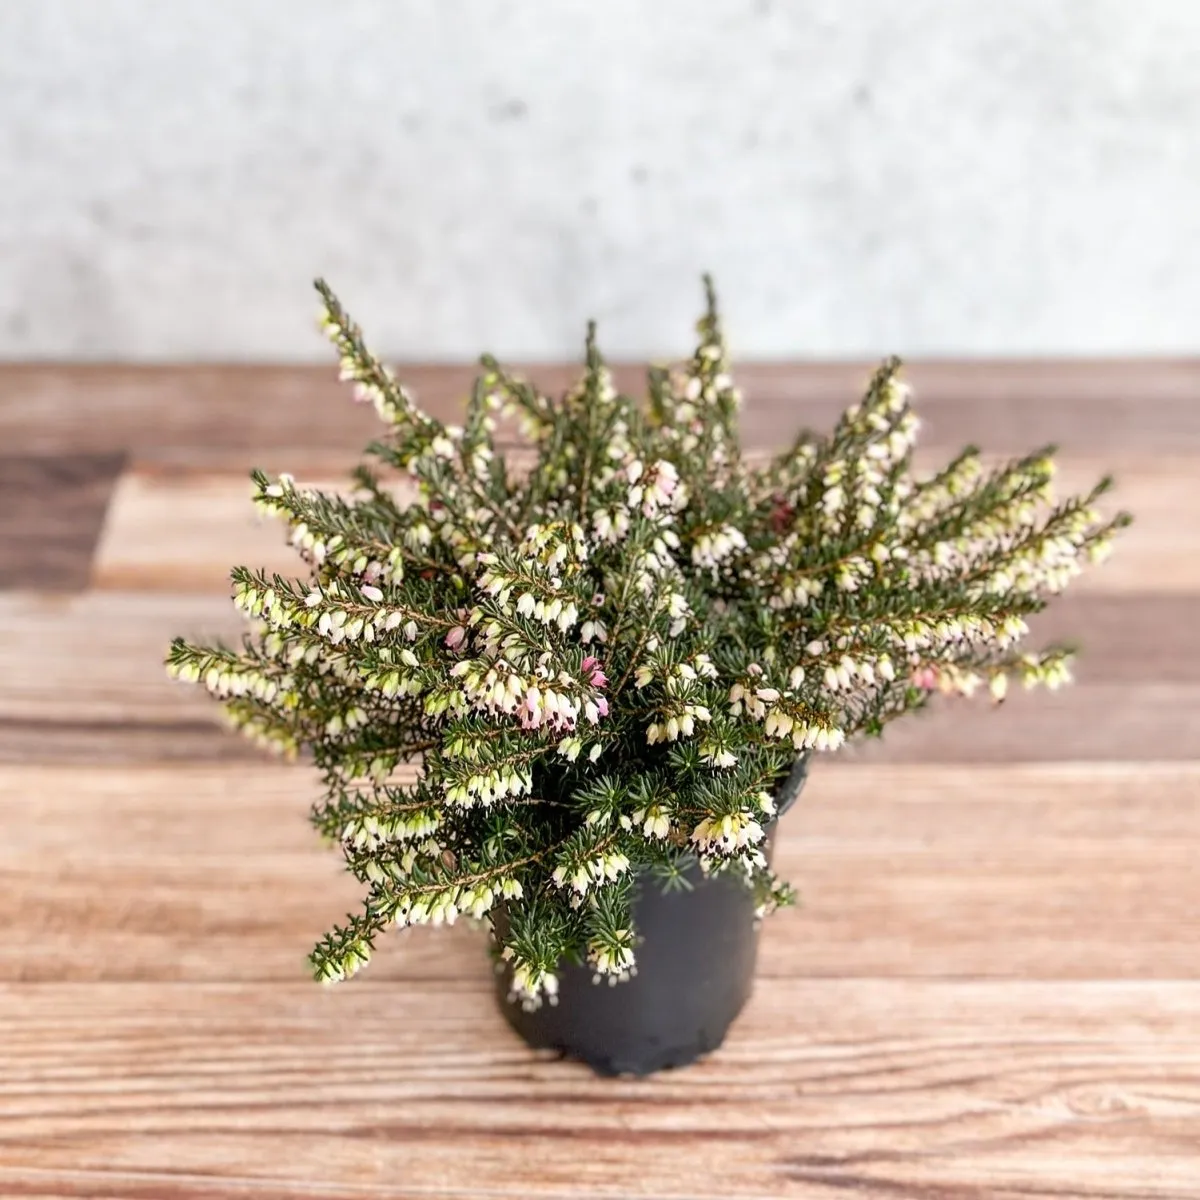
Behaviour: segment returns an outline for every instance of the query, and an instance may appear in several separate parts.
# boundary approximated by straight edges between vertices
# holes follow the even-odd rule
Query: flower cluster
[[[911,469],[918,421],[896,361],[885,362],[826,438],[804,437],[774,459],[753,463],[738,447],[739,391],[733,383],[712,289],[694,355],[676,368],[651,370],[646,405],[617,393],[590,329],[582,378],[555,400],[486,357],[460,426],[438,423],[366,348],[356,325],[321,284],[322,322],[357,398],[374,405],[387,428],[348,498],[304,489],[288,476],[253,475],[255,503],[283,522],[302,563],[296,579],[234,569],[233,600],[252,625],[241,649],[174,642],[167,665],[178,679],[203,685],[249,737],[288,753],[308,752],[327,786],[312,818],[366,889],[362,911],[320,941],[311,958],[316,977],[330,982],[356,973],[386,927],[452,922],[461,914],[490,922],[523,1000],[556,999],[559,962],[567,955],[614,984],[637,970],[632,880],[648,870],[678,871],[690,861],[746,879],[762,912],[790,897],[763,853],[778,787],[800,756],[834,750],[943,694],[1006,696],[1010,680],[1055,688],[1069,677],[1066,649],[1021,650],[1029,617],[1105,551],[1125,517],[1100,515],[1105,479],[1086,496],[1055,500],[1049,451],[989,469],[973,447],[929,477]],[[495,430],[516,416],[536,455],[521,471],[505,461]]]

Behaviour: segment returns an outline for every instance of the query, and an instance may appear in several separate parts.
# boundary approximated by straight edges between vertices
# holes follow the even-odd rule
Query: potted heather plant
[[[915,476],[911,457],[917,421],[895,360],[886,362],[827,437],[803,435],[776,457],[752,463],[738,446],[739,394],[731,379],[711,285],[694,356],[674,369],[651,369],[645,406],[617,393],[589,329],[582,379],[560,399],[548,398],[486,356],[460,427],[434,421],[365,346],[358,328],[322,282],[325,330],[359,399],[373,403],[386,428],[349,498],[301,489],[288,477],[253,476],[257,505],[286,522],[304,567],[296,580],[236,567],[233,597],[252,625],[241,649],[174,641],[168,670],[220,698],[234,725],[266,746],[311,757],[326,790],[311,817],[366,890],[362,909],[319,941],[310,959],[317,979],[337,982],[360,970],[385,929],[474,917],[491,925],[503,1012],[532,1046],[552,1046],[605,1072],[643,1072],[686,1062],[718,1045],[751,990],[758,919],[793,896],[769,865],[774,824],[802,787],[809,758],[921,708],[935,691],[1004,695],[1010,679],[1056,687],[1068,678],[1068,650],[1021,651],[1027,618],[1105,550],[1126,516],[1103,520],[1093,506],[1109,479],[1083,497],[1053,500],[1049,451],[988,471],[972,448],[929,477]],[[506,462],[493,434],[504,413],[518,416],[533,456],[521,470]],[[396,473],[416,482],[416,500],[401,504],[389,484]]]

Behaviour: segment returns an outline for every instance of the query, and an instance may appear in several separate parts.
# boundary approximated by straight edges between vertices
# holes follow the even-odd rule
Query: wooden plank
[[[1193,920],[1195,856],[1200,845],[1200,764],[1074,765],[975,768],[864,766],[818,763],[800,807],[782,824],[775,864],[802,891],[802,907],[775,917],[765,926],[761,973],[769,978],[861,975],[1200,979]],[[338,851],[323,846],[304,818],[319,785],[308,769],[241,765],[222,768],[0,768],[0,786],[13,814],[0,853],[0,979],[33,981],[174,980],[296,981],[307,977],[304,957],[325,928],[359,901],[360,887],[343,871]],[[483,935],[461,924],[452,930],[415,929],[386,939],[366,977],[409,981],[486,978]]]
[[[0,413],[0,438],[15,451],[131,450],[144,457],[150,448],[192,447],[225,450],[244,468],[252,465],[245,455],[269,446],[300,450],[307,446],[356,452],[380,428],[372,410],[354,404],[347,390],[336,382],[336,367],[288,368],[248,366],[131,366],[12,364],[0,366],[0,391],[7,399]]]
[[[61,596],[14,592],[0,595],[0,660],[6,665],[0,692],[0,762],[89,763],[156,761],[261,761],[264,753],[222,727],[220,709],[190,687],[172,684],[162,666],[171,637],[178,633],[236,641],[245,626],[228,598],[175,596]]]
[[[250,479],[219,475],[149,475],[129,471],[121,480],[96,555],[94,585],[97,589],[134,590],[199,591],[229,595],[229,572],[232,565],[250,565],[295,576],[303,566],[294,550],[286,544],[286,529],[279,521],[262,516],[252,507]],[[317,481],[305,480],[306,486],[315,486]]]
[[[53,761],[60,752],[79,762],[94,754],[102,761],[248,757],[253,748],[219,728],[219,710],[200,689],[171,682],[160,665],[172,635],[238,639],[244,626],[228,599],[218,595],[114,592],[55,598],[19,593],[0,595],[0,657],[7,665],[0,697],[0,761]],[[931,762],[1079,759],[1180,760],[1200,756],[1200,645],[1191,601],[1182,597],[1118,597],[1081,593],[1062,596],[1046,624],[1046,634],[1071,634],[1085,646],[1078,684],[1055,693],[1014,694],[998,711],[986,698],[937,702],[932,711],[890,727],[883,741],[851,751],[872,761]]]
[[[352,404],[331,367],[223,366],[133,366],[0,364],[0,440],[11,452],[134,451],[140,458],[247,469],[256,462],[270,470],[298,469],[315,461],[344,465],[379,430],[370,409]],[[1005,454],[1043,442],[1059,442],[1085,454],[1121,446],[1129,453],[1200,453],[1200,359],[1173,360],[919,362],[909,367],[930,441],[952,445],[974,440]],[[779,445],[799,423],[825,428],[859,394],[872,363],[745,363],[736,370],[746,394],[746,445]],[[427,409],[443,419],[457,419],[474,374],[472,366],[415,365],[397,368]],[[574,366],[517,366],[551,393],[561,391],[576,373]],[[644,373],[638,365],[617,365],[619,386],[638,395]]]
[[[359,888],[304,820],[316,784],[309,769],[274,764],[217,726],[215,705],[164,678],[160,658],[172,633],[234,635],[242,628],[226,597],[230,562],[291,566],[276,525],[255,525],[243,471],[252,464],[323,479],[340,473],[378,426],[336,389],[329,369],[0,367],[0,442],[9,454],[135,452],[97,551],[100,592],[72,598],[12,590],[0,598],[0,763],[4,813],[0,886],[0,1195],[96,1197],[485,1196],[833,1197],[1195,1199],[1200,1165],[1200,958],[1195,952],[1195,852],[1200,839],[1200,541],[1189,515],[1200,510],[1200,361],[1144,364],[920,364],[914,369],[928,449],[974,440],[1004,452],[1055,439],[1069,447],[1061,483],[1076,488],[1111,466],[1138,521],[1111,562],[1036,621],[1037,637],[1075,636],[1086,647],[1075,689],[1014,697],[997,713],[985,702],[942,703],[876,743],[818,763],[803,801],[780,833],[776,863],[800,888],[803,904],[764,927],[757,996],[722,1054],[690,1070],[643,1082],[606,1082],[523,1049],[493,1010],[481,933],[466,926],[390,936],[361,980],[328,992],[306,981],[303,957],[324,927],[357,902]],[[751,367],[748,442],[766,447],[800,419],[826,426],[862,381],[860,364]],[[415,380],[443,416],[457,413],[469,370],[422,368]],[[26,530],[72,487],[29,486],[0,463],[0,490],[12,479]],[[75,547],[96,507],[83,502],[51,526]],[[58,587],[54,576],[23,575],[20,587]],[[68,586],[83,585],[76,551]]]
[[[23,457],[6,454],[0,457],[0,589],[33,588],[55,591],[81,590],[88,581],[92,557],[112,489],[125,461],[120,453],[74,454]]]
[[[842,1197],[1064,1197],[1121,1200],[1191,1197],[1200,1170],[1200,984],[764,979],[722,1052],[690,1068],[643,1081],[597,1080],[584,1069],[528,1052],[503,1025],[486,984],[358,984],[326,993],[304,986],[27,985],[0,989],[0,1183],[6,1195],[76,1194],[94,1180],[92,1195],[208,1196],[228,1179],[233,1195],[358,1195]]]
[[[952,447],[972,441],[997,454],[1023,453],[1037,444],[1056,443],[1075,453],[1107,453],[1119,447],[1133,454],[1188,454],[1200,447],[1200,360],[1018,360],[912,361],[904,373],[915,389],[923,442]],[[874,363],[781,363],[734,366],[747,395],[743,439],[748,446],[776,446],[787,440],[795,421],[829,429],[850,401],[860,395]]]
[[[121,477],[96,555],[92,586],[103,590],[229,593],[229,575],[232,565],[250,565],[292,576],[303,570],[303,564],[288,543],[286,525],[258,513],[251,502],[252,486],[248,478],[225,475],[130,471]],[[303,485],[344,492],[349,490],[348,480],[301,478]],[[415,489],[396,487],[397,494],[407,501],[415,496]]]
[[[173,595],[148,596],[115,594],[50,597],[27,593],[0,594],[0,658],[6,663],[6,676],[0,696],[0,720],[122,723],[126,721],[167,725],[179,722],[217,721],[217,710],[192,688],[171,683],[162,665],[173,634],[230,640],[239,636],[245,625],[228,597]]]
[[[1052,693],[1041,690],[1011,694],[999,708],[979,696],[971,699],[935,697],[928,711],[890,725],[882,739],[855,743],[842,752],[850,761],[906,763],[1004,763],[1008,762],[1192,760],[1200,756],[1200,690],[1190,684],[1077,684]]]
[[[1079,649],[1072,673],[1080,683],[1140,683],[1152,678],[1156,682],[1186,683],[1200,678],[1200,596],[1190,593],[1106,593],[1072,589],[1030,618],[1029,645],[1067,642]]]
[[[247,478],[231,475],[143,468],[127,471],[119,481],[96,554],[93,584],[100,589],[228,592],[229,569],[233,564],[252,565],[294,575],[301,565],[278,521],[260,516],[250,502],[251,486]],[[1180,521],[1181,513],[1200,512],[1200,457],[1150,460],[1115,455],[1095,460],[1070,456],[1062,460],[1058,482],[1060,495],[1086,491],[1108,470],[1116,473],[1119,488],[1107,509],[1123,507],[1136,513],[1136,523],[1124,533],[1114,554],[1102,569],[1085,572],[1072,590],[1126,593],[1146,591],[1150,580],[1158,592],[1200,593],[1200,522]],[[347,481],[300,476],[302,484],[344,491]],[[947,457],[932,449],[925,457],[930,466],[940,464]],[[397,488],[402,499],[412,498],[411,488]]]
[[[151,721],[129,720],[48,720],[36,718],[0,717],[0,764],[13,763],[77,764],[198,763],[261,762],[265,754],[246,740],[232,737],[210,714],[193,720]]]

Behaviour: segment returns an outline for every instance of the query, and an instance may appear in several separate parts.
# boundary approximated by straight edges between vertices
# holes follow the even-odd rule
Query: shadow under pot
[[[516,1032],[534,1049],[551,1049],[583,1062],[601,1075],[644,1074],[689,1063],[719,1047],[752,992],[759,937],[751,889],[734,877],[705,877],[694,860],[685,872],[686,886],[666,889],[644,874],[639,877],[632,913],[639,938],[636,975],[618,984],[594,983],[594,971],[586,965],[562,963],[558,971],[558,1003],[528,1010],[511,997],[511,969],[502,961],[497,964],[496,993],[502,1013]],[[776,793],[777,817],[767,829],[762,849],[770,860],[777,822],[798,798],[807,777],[807,759],[801,759]]]

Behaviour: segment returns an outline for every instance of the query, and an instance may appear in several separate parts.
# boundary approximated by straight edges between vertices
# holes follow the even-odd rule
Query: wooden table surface
[[[245,471],[291,469],[304,481],[340,479],[374,426],[321,369],[0,367],[0,1196],[148,1198],[429,1196],[921,1198],[1200,1197],[1200,362],[920,365],[912,369],[929,449],[948,453],[970,438],[1002,454],[1059,440],[1067,486],[1110,466],[1137,521],[1112,558],[1039,621],[1039,633],[1075,632],[1085,647],[1076,686],[1060,693],[940,706],[870,748],[821,761],[779,841],[779,859],[803,900],[766,926],[756,995],[723,1049],[703,1064],[646,1081],[607,1081],[523,1048],[497,1015],[478,932],[414,930],[389,939],[363,978],[329,991],[308,982],[303,956],[358,891],[305,821],[314,783],[305,768],[277,765],[222,732],[202,695],[168,683],[159,664],[169,636],[235,631],[225,578],[231,561],[288,568],[279,528],[255,520]],[[858,388],[862,366],[763,366],[746,371],[748,441],[769,446],[802,420],[826,424]],[[468,372],[426,367],[412,372],[423,399],[440,415],[454,411]]]

